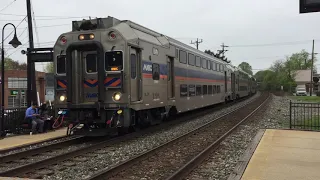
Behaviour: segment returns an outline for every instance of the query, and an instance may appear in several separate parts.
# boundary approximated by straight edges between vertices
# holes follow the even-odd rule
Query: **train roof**
[[[95,27],[95,29],[104,29],[113,28],[121,32],[125,39],[131,43],[135,43],[139,40],[141,40],[152,43],[159,46],[170,48],[170,44],[182,49],[189,51],[201,56],[218,62],[224,64],[228,64],[220,59],[219,59],[201,51],[193,47],[183,43],[173,38],[169,37],[150,29],[129,20],[120,20],[110,16],[104,18],[99,18],[87,20],[75,21],[72,22],[72,32],[80,31],[82,23],[86,21],[90,21]]]

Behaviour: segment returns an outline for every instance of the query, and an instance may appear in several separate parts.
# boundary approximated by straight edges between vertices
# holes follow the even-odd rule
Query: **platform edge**
[[[263,136],[266,130],[267,129],[259,129],[259,130],[249,146],[247,148],[243,154],[240,158],[237,164],[234,169],[231,173],[228,178],[228,180],[240,180],[242,177],[253,155]]]

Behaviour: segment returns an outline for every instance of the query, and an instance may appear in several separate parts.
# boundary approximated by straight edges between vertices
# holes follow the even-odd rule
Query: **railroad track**
[[[98,142],[102,138],[95,139],[88,137],[79,136],[75,136],[75,137],[61,141],[26,150],[20,151],[13,153],[9,153],[0,157],[0,175],[8,173],[15,169],[23,169],[30,166],[30,165],[38,163],[42,161],[46,161],[48,159],[53,159],[57,154],[61,154],[61,151],[72,151],[72,149],[76,149],[84,146],[88,146],[93,143]]]
[[[57,137],[44,140],[39,142],[26,144],[18,146],[12,147],[13,148],[8,148],[0,150],[0,157],[12,152],[18,151],[22,150],[25,151],[30,148],[31,149],[33,147],[37,147],[47,145],[54,144],[60,141],[65,141],[67,139],[79,138],[79,136],[72,136],[68,137],[65,136],[61,137]]]
[[[213,150],[217,148],[221,141],[225,138],[235,129],[262,106],[269,99],[270,95],[268,94],[264,94],[255,101],[247,105],[241,107],[199,127],[194,130],[172,140],[153,149],[128,160],[114,167],[104,169],[97,173],[91,175],[85,180],[95,180],[106,179],[110,180],[117,179],[166,179],[171,180],[182,179],[206,157]]]
[[[188,121],[213,112],[213,111],[222,109],[235,104],[236,102],[221,106],[217,106],[209,108],[201,109],[194,111],[191,113],[187,113],[180,115],[178,119],[174,121],[170,121],[162,124],[158,126],[152,127],[145,130],[106,140],[98,140],[79,148],[61,153],[56,153],[55,151],[36,150],[35,149],[33,153],[29,152],[24,155],[17,155],[14,161],[12,158],[15,156],[7,157],[1,161],[0,170],[3,165],[4,169],[8,167],[6,165],[16,161],[19,165],[8,170],[0,172],[0,176],[7,177],[17,177],[38,178],[42,178],[46,175],[51,175],[58,171],[62,170],[70,166],[75,166],[77,162],[84,162],[88,160],[88,158],[93,158],[103,153],[124,142],[141,136],[150,133],[154,133],[160,129],[167,128],[171,128],[176,125],[184,121]],[[31,158],[20,158],[28,156]],[[22,165],[21,166],[21,162],[27,162]],[[60,145],[60,147],[65,147],[64,145]],[[46,157],[42,157],[43,154]]]

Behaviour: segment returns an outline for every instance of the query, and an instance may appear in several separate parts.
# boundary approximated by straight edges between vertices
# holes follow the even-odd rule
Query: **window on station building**
[[[8,88],[13,89],[11,88],[20,89],[27,89],[27,78],[20,78],[12,77],[8,77]]]

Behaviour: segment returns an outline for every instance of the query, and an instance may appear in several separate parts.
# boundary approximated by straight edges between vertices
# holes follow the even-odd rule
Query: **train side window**
[[[187,62],[187,53],[184,51],[180,50],[179,56],[179,60],[181,63],[186,64]]]
[[[224,65],[220,64],[220,71],[223,72],[223,66]]]
[[[130,57],[131,61],[131,78],[134,79],[136,78],[136,55],[135,54],[131,54],[131,59]]]
[[[200,85],[196,85],[196,96],[201,96],[202,94],[202,86]]]
[[[208,60],[207,63],[208,61],[208,69],[211,70],[211,65],[212,61]]]
[[[175,54],[176,58],[178,58],[179,52],[179,50],[177,49],[175,49]]]
[[[208,94],[211,95],[212,95],[212,85],[208,85]]]
[[[202,68],[207,69],[207,60],[203,58],[202,59]]]
[[[207,85],[203,85],[203,95],[207,95],[208,89],[207,90]]]
[[[218,71],[220,71],[220,67],[218,63],[216,63],[216,71],[220,72]]]
[[[57,68],[56,66],[57,70],[57,74],[62,74],[66,73],[66,57],[64,56],[59,56],[58,55],[56,64]]]
[[[159,64],[153,63],[152,66],[152,76],[153,80],[159,80],[160,78],[160,68]]]
[[[219,95],[220,91],[220,85],[218,85],[217,88],[217,92]]]
[[[215,85],[213,85],[213,94],[216,94],[217,90],[217,86]]]
[[[189,53],[188,56],[189,54],[188,59],[189,66],[190,65],[195,66],[195,56],[194,55]]]
[[[87,54],[86,57],[86,69],[87,73],[93,73],[97,72],[97,58],[96,54]]]
[[[214,62],[212,62],[212,70],[215,71],[216,71],[216,63]]]
[[[196,56],[196,65],[197,67],[201,67],[201,58],[198,56]]]
[[[180,97],[187,97],[188,95],[188,86],[185,84],[181,84],[180,87]]]
[[[194,96],[195,96],[196,92],[195,87],[195,85],[189,85],[188,92],[189,90],[189,97]]]

